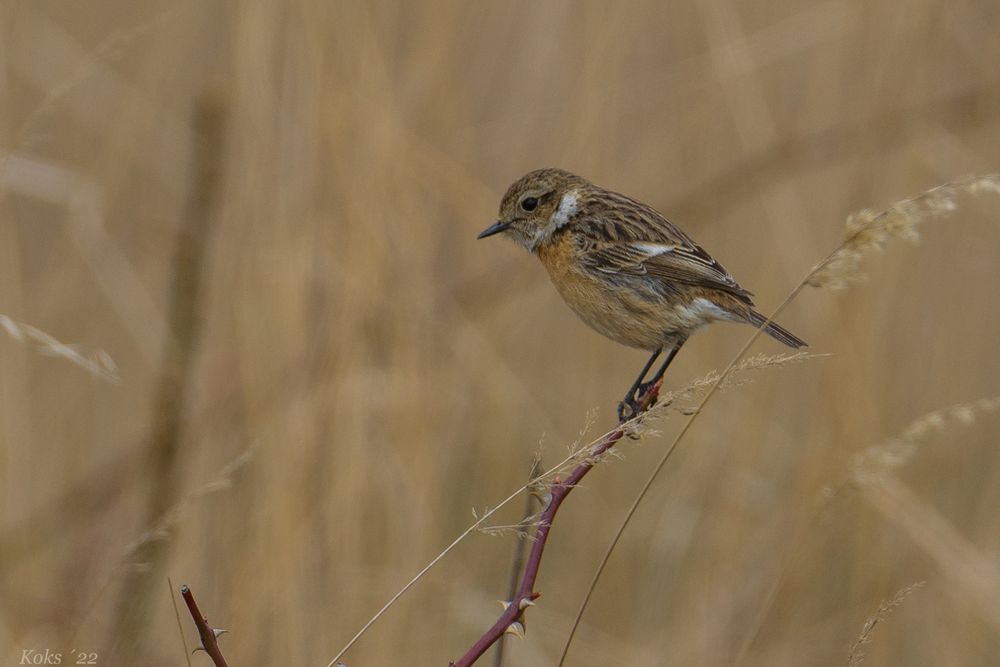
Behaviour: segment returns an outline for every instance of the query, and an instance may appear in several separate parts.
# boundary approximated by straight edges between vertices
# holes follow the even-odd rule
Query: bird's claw
[[[654,382],[640,384],[633,393],[626,397],[623,401],[619,403],[617,410],[620,424],[633,418],[646,409],[652,406],[655,400],[648,401],[648,393],[656,383]]]

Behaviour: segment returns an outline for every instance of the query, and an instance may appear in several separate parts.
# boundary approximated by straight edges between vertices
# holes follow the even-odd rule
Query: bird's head
[[[583,178],[559,169],[548,168],[533,171],[521,177],[509,187],[500,204],[498,221],[482,232],[477,238],[483,238],[501,233],[513,239],[530,251],[534,251],[541,245],[551,240],[555,232],[566,226],[581,207],[582,190],[590,184]]]

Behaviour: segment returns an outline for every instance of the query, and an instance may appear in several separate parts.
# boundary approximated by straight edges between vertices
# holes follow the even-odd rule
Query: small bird
[[[538,256],[563,299],[583,321],[598,332],[619,343],[653,353],[617,409],[622,422],[638,413],[643,396],[662,376],[688,337],[701,327],[715,321],[743,322],[760,328],[780,342],[797,349],[806,343],[755,310],[751,297],[724,268],[686,234],[651,207],[629,197],[602,188],[575,174],[552,167],[529,172],[511,185],[501,200],[498,221],[479,234],[480,239],[502,233]],[[663,351],[666,358],[649,382],[643,380]]]

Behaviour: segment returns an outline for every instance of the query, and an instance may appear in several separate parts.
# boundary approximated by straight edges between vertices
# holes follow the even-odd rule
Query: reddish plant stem
[[[519,534],[516,543],[506,590],[506,599],[512,599],[517,592],[528,548],[527,541]],[[523,530],[526,535],[530,525],[529,521],[534,512],[535,504],[540,502],[534,494],[528,493],[525,496],[525,504],[522,519]],[[493,667],[503,667],[504,659],[505,637],[501,636],[495,644],[492,663]],[[542,468],[540,456],[536,456],[533,461],[528,475],[529,485],[537,478],[539,473]]]
[[[200,635],[201,646],[213,661],[216,667],[229,667],[218,645],[216,631],[208,624],[207,620],[201,613],[194,599],[193,594],[188,586],[182,585],[180,590],[183,597]]]
[[[486,631],[466,653],[455,662],[449,663],[453,667],[469,667],[479,659],[505,632],[512,624],[521,620],[528,603],[540,596],[534,589],[552,522],[563,501],[602,456],[607,451],[626,434],[623,424],[592,447],[589,456],[575,468],[565,480],[556,479],[547,487],[551,498],[540,518],[533,537],[533,545],[527,561],[518,591],[496,623]],[[658,382],[642,397],[640,413],[655,403],[660,386]]]

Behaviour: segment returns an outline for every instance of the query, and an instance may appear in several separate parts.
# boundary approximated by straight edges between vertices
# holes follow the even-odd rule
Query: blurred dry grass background
[[[535,260],[502,241],[476,242],[509,182],[532,167],[559,165],[654,204],[698,239],[751,289],[766,312],[843,236],[843,218],[962,175],[996,170],[1000,146],[1000,5],[990,0],[677,2],[355,3],[299,0],[277,3],[34,0],[0,4],[0,123],[3,152],[0,236],[0,313],[117,361],[122,384],[113,385],[0,330],[0,659],[14,665],[22,649],[99,651],[101,665],[184,663],[165,578],[192,586],[234,665],[324,664],[371,614],[484,507],[523,483],[533,451],[557,460],[595,407],[600,431],[645,354],[614,346],[573,319]],[[1000,202],[963,198],[957,217],[925,229],[923,243],[865,263],[870,282],[845,293],[805,292],[781,321],[829,358],[763,373],[754,384],[721,394],[681,447],[615,554],[569,657],[572,665],[838,665],[882,600],[916,581],[927,581],[879,624],[865,650],[872,665],[989,665],[1000,651],[1000,520],[1000,417],[988,414],[932,434],[904,468],[869,488],[822,496],[849,472],[855,456],[935,408],[998,394]],[[447,664],[497,617],[511,551],[511,538],[476,535],[417,586],[347,657],[351,665]],[[663,436],[622,448],[626,459],[597,471],[563,509],[544,563],[526,640],[510,644],[511,665],[552,665],[598,558],[635,491],[682,420],[666,421]],[[726,363],[750,330],[719,324],[689,343],[667,377],[674,387]],[[198,124],[197,109],[213,112],[216,126]]]

